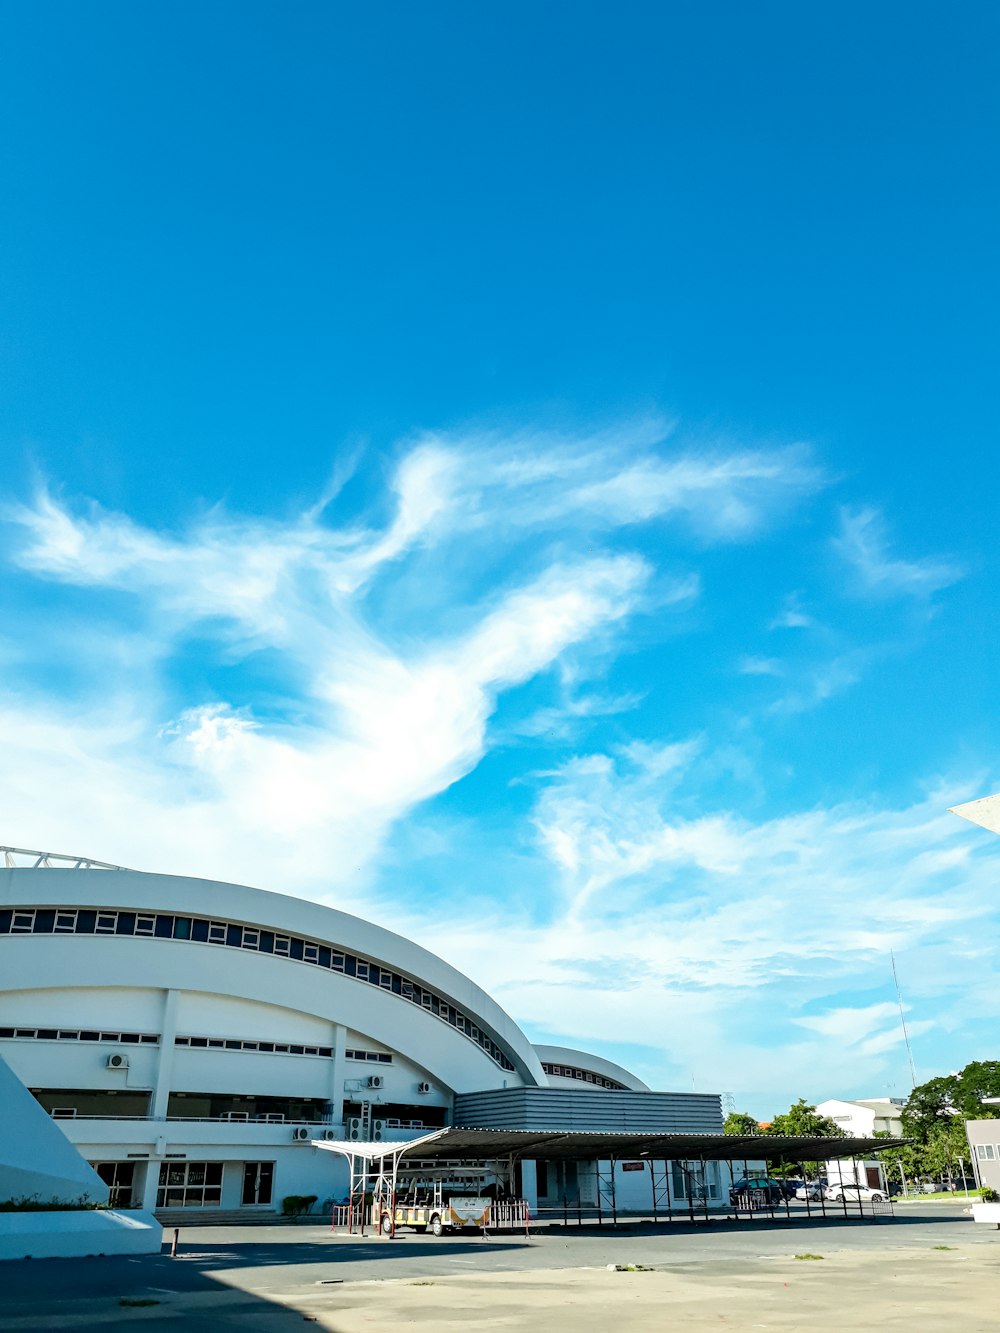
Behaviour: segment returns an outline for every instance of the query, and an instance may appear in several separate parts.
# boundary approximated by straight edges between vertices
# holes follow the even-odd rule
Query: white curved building
[[[286,1195],[341,1196],[346,1185],[335,1162],[309,1144],[317,1137],[403,1140],[451,1123],[466,1096],[510,1097],[515,1089],[550,1089],[670,1097],[674,1123],[683,1102],[687,1128],[716,1129],[719,1098],[650,1093],[631,1073],[600,1057],[559,1047],[533,1047],[508,1014],[468,978],[417,944],[355,917],[297,898],[230,884],[132,871],[84,860],[6,849],[0,876],[0,1054],[111,1187],[114,1201],[153,1209],[271,1209]]]

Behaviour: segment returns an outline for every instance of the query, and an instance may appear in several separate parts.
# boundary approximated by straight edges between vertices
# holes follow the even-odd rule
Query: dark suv
[[[730,1204],[734,1206],[745,1206],[746,1196],[750,1196],[752,1203],[758,1206],[762,1204],[771,1205],[783,1203],[786,1197],[784,1185],[776,1179],[761,1176],[752,1176],[736,1179],[730,1191]]]

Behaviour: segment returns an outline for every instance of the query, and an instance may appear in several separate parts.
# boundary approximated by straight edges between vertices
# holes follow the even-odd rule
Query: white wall
[[[158,1253],[162,1245],[162,1228],[151,1214],[135,1211],[124,1213],[105,1211],[73,1211],[68,1212],[14,1213],[0,1214],[0,1260],[31,1258],[35,1259]]]

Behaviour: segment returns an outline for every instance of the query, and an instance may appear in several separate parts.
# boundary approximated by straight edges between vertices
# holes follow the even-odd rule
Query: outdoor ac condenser
[[[118,1053],[114,1053],[107,1056],[106,1063],[106,1068],[114,1070],[127,1070],[129,1066],[129,1061],[127,1055]]]
[[[381,1089],[384,1085],[384,1077],[381,1075],[373,1075],[368,1077],[367,1083],[369,1088],[374,1089]]]
[[[300,1142],[308,1141],[311,1137],[311,1133],[309,1129],[303,1126],[293,1128],[293,1140]]]

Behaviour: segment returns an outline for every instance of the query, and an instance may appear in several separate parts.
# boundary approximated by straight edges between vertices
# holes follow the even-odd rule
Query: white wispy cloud
[[[91,503],[71,504],[46,491],[6,512],[11,560],[26,574],[79,590],[76,621],[48,625],[35,653],[75,654],[76,683],[65,695],[34,692],[25,679],[9,699],[4,740],[23,777],[6,806],[20,842],[99,841],[107,859],[227,876],[264,858],[295,866],[302,891],[329,894],[364,877],[394,821],[473,770],[488,748],[490,722],[499,695],[557,667],[577,677],[571,693],[586,698],[587,656],[613,651],[616,628],[642,610],[680,605],[698,597],[696,573],[669,579],[633,552],[600,548],[594,535],[675,516],[697,526],[702,540],[729,540],[751,532],[823,482],[804,451],[733,449],[698,455],[664,442],[664,423],[647,421],[579,439],[536,432],[424,434],[403,447],[370,516],[338,522],[338,496],[357,459],[347,460],[316,505],[287,518],[235,515],[215,507],[172,531],[155,529]],[[195,636],[202,656],[234,670],[266,654],[274,680],[263,695],[248,684],[234,695],[217,686],[199,696],[173,684]],[[419,596],[400,599],[395,619],[371,608],[370,596],[404,575]],[[70,781],[62,753],[75,752],[75,801],[39,802],[39,794]],[[88,590],[121,594],[113,612],[103,602],[96,622],[86,599]],[[464,565],[477,559],[483,572],[472,589],[460,582]],[[531,531],[531,559],[514,558],[520,534]],[[419,599],[430,584],[441,590],[426,614]],[[61,737],[61,746],[37,744],[42,735]],[[311,858],[297,851],[305,838],[313,840]]]
[[[769,629],[786,629],[813,628],[818,624],[814,617],[803,610],[801,603],[801,593],[791,593],[786,596],[779,611],[768,624]]]
[[[405,446],[366,515],[337,516],[347,466],[313,507],[285,518],[232,515],[218,507],[169,532],[46,492],[6,514],[8,556],[26,580],[60,585],[61,608],[0,653],[6,689],[0,711],[7,778],[1,785],[7,840],[156,869],[250,882],[385,915],[476,976],[539,1035],[615,1044],[626,1031],[664,1068],[694,1068],[707,1052],[732,1046],[730,1082],[752,1087],[785,1059],[819,1076],[822,1062],[791,1010],[773,1056],[753,1031],[753,1018],[790,1002],[818,1008],[840,984],[877,977],[889,942],[943,992],[956,938],[987,910],[985,857],[964,858],[940,794],[906,811],[839,806],[753,822],[734,809],[705,802],[698,785],[727,752],[708,736],[630,740],[566,759],[528,780],[541,785],[520,852],[532,875],[493,917],[486,889],[472,919],[423,896],[408,922],[408,875],[395,885],[375,878],[392,831],[420,805],[472,772],[499,738],[493,718],[500,698],[547,674],[553,688],[498,730],[506,736],[579,736],[587,718],[627,716],[642,694],[606,680],[606,669],[636,618],[688,614],[703,596],[694,556],[706,546],[751,538],[824,485],[806,450],[685,449],[656,422],[575,440],[536,432],[424,435]],[[637,524],[683,527],[690,559],[679,574],[628,547]],[[790,629],[815,625],[795,594],[773,624]],[[776,675],[783,662],[765,655],[742,662],[751,674]],[[827,697],[850,677],[849,657],[840,676],[817,682],[809,698]],[[874,1060],[893,1030],[888,1023],[863,1037]]]
[[[737,666],[738,672],[743,675],[780,677],[784,671],[783,664],[776,658],[766,658],[749,655],[741,658]]]
[[[686,1084],[685,1070],[705,1071],[705,1051],[716,1052],[711,1086],[778,1090],[819,1097],[902,1076],[901,1035],[887,952],[894,947],[908,999],[907,1026],[914,1040],[970,1015],[981,1002],[997,1013],[1000,989],[971,997],[953,962],[962,940],[973,941],[995,911],[996,853],[970,853],[957,822],[944,814],[949,792],[937,786],[915,805],[895,809],[852,803],[753,822],[728,809],[684,814],[683,789],[704,748],[700,742],[668,746],[670,782],[663,784],[659,769],[632,765],[627,755],[581,755],[550,776],[534,811],[539,843],[563,892],[545,919],[480,918],[475,927],[456,920],[408,921],[407,927],[485,977],[508,1008],[542,1037],[612,1048],[623,1036],[674,1071],[674,1086]],[[825,997],[852,989],[882,997],[872,1003],[830,1005]],[[503,951],[493,948],[494,930],[504,936]]]
[[[955,560],[939,557],[926,557],[910,560],[891,555],[887,526],[881,512],[872,505],[860,508],[843,507],[840,512],[840,530],[833,542],[834,550],[852,572],[861,591],[872,596],[908,596],[925,598],[959,581],[964,575],[964,570]]]

